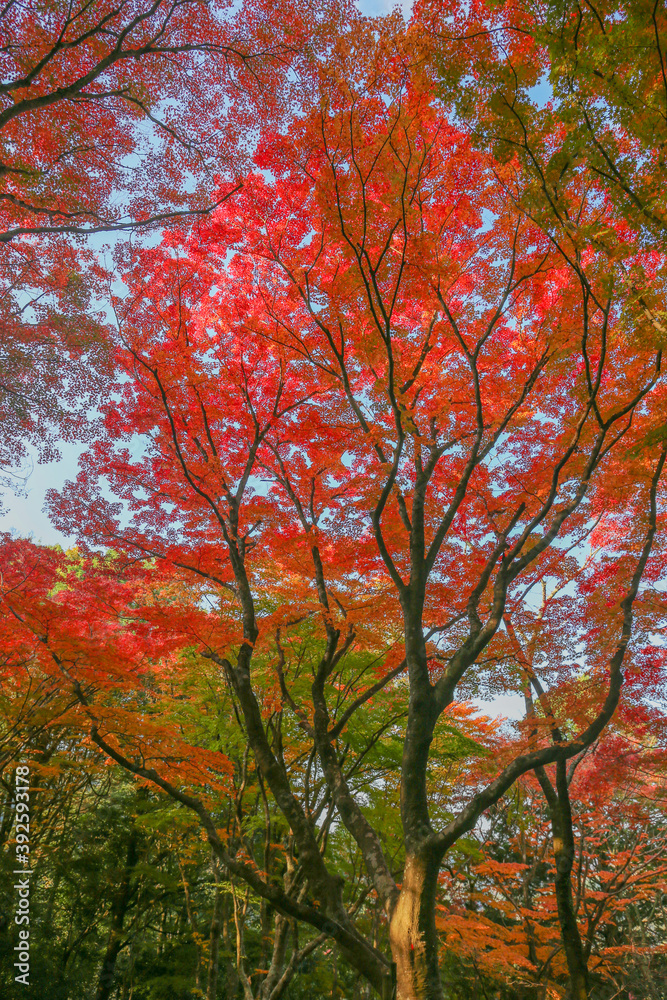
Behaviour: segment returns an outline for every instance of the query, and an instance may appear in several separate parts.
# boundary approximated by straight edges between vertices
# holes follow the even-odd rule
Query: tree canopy
[[[184,2],[41,12],[10,5],[5,15],[15,94],[7,99],[7,137],[5,243],[40,272],[8,284],[7,350],[19,353],[18,382],[42,356],[49,374],[42,397],[5,387],[15,425],[47,449],[71,420],[88,441],[76,479],[47,498],[53,524],[78,541],[68,552],[5,536],[2,544],[1,721],[6,857],[13,851],[13,767],[28,760],[34,776],[34,864],[43,874],[30,935],[50,934],[60,997],[281,997],[376,994],[406,1000],[492,996],[516,1000],[631,1000],[647,982],[658,1000],[665,988],[664,939],[665,480],[664,273],[662,163],[664,15],[655,7],[417,3],[411,16],[363,17],[347,6],[211,6]],[[163,225],[158,239],[132,238],[104,263],[82,234]],[[498,695],[514,695],[522,716],[503,720],[488,707]],[[75,887],[63,862],[64,839],[83,880]],[[74,795],[78,813],[56,810]]]

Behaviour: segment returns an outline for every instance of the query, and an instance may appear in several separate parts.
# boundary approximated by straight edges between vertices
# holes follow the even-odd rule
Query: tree
[[[286,95],[286,75],[297,70],[305,49],[335,14],[326,4],[314,12],[309,5],[291,5],[289,16],[250,2],[233,12],[227,4],[199,0],[75,3],[58,2],[42,8],[12,0],[0,12],[0,242],[4,247],[0,263],[0,414],[3,430],[0,440],[0,464],[6,484],[28,477],[31,445],[42,462],[57,455],[57,441],[83,439],[92,432],[90,414],[109,377],[103,309],[112,277],[83,241],[94,234],[145,233],[151,228],[187,223],[236,191],[255,115],[280,120]]]
[[[191,581],[191,603],[149,612],[158,636],[192,645],[228,677],[259,772],[290,827],[309,891],[306,899],[288,893],[226,850],[204,801],[137,754],[132,734],[109,729],[93,700],[81,697],[95,743],[125,768],[155,783],[198,814],[220,862],[285,915],[332,937],[345,960],[381,991],[390,978],[387,958],[357,928],[343,899],[341,878],[322,848],[301,778],[273,725],[274,711],[291,714],[325,782],[337,815],[362,854],[371,883],[385,909],[400,998],[441,997],[435,915],[438,875],[444,855],[521,776],[536,767],[570,760],[598,739],[617,707],[635,602],[662,516],[661,479],[666,450],[631,452],[655,422],[662,395],[659,352],[634,339],[628,325],[627,286],[615,279],[607,255],[545,227],[515,199],[512,169],[474,148],[448,117],[421,65],[411,64],[412,37],[394,18],[381,25],[358,22],[335,42],[336,65],[322,66],[319,101],[282,135],[269,131],[258,144],[256,173],[245,178],[243,191],[188,237],[137,253],[119,315],[118,358],[124,378],[105,413],[106,431],[84,460],[79,480],[51,502],[58,524],[91,542],[162,563]],[[610,532],[595,580],[614,610],[592,666],[595,688],[577,731],[555,742],[540,729],[506,746],[490,779],[484,767],[453,792],[448,817],[438,824],[429,805],[429,759],[444,713],[457,697],[500,682],[492,667],[503,616],[539,578],[560,579],[563,546],[585,545],[593,521],[601,516],[626,527],[623,539]],[[370,699],[396,679],[392,691],[405,713],[400,798],[405,863],[396,874],[346,770],[345,728]],[[617,225],[612,209],[576,176],[567,191],[581,225]],[[389,655],[375,682],[367,686],[353,666],[358,650]],[[572,646],[581,641],[587,594],[562,623]],[[118,501],[111,503],[97,484],[102,474]],[[267,689],[265,665],[274,662],[274,689]],[[121,446],[139,433],[144,451]]]
[[[608,255],[610,264],[629,286],[628,306],[638,329],[654,342],[664,343],[666,328],[660,305],[653,295],[657,270],[664,268],[666,207],[664,196],[664,154],[667,105],[666,21],[663,9],[654,3],[605,2],[585,6],[567,1],[498,6],[483,2],[465,7],[457,3],[435,5],[426,0],[415,7],[415,18],[429,36],[428,57],[434,61],[442,90],[454,102],[475,143],[484,148],[492,144],[499,159],[512,164],[517,194],[525,211],[575,249],[590,245]],[[578,217],[570,189],[577,182],[591,187],[614,204],[618,219],[615,227]],[[640,241],[646,253],[628,260],[626,249]]]
[[[4,864],[11,873],[14,844],[14,766],[28,763],[31,775],[31,862],[40,890],[31,899],[32,940],[44,943],[32,973],[35,988],[48,981],[54,996],[66,996],[75,982],[95,996],[109,996],[122,982],[124,991],[138,987],[152,997],[199,995],[215,1000],[220,982],[233,995],[242,980],[245,995],[277,1000],[306,964],[321,977],[324,992],[328,981],[317,952],[325,937],[310,938],[221,870],[196,831],[197,819],[151,797],[145,787],[134,788],[87,739],[88,713],[80,714],[81,698],[67,696],[73,679],[84,702],[94,699],[108,726],[135,737],[137,752],[146,763],[165,761],[170,778],[180,766],[186,789],[210,788],[211,815],[228,850],[296,894],[303,893],[303,876],[287,826],[268,799],[237,725],[238,710],[220,678],[194,668],[189,656],[178,662],[142,660],[144,620],[159,587],[155,573],[131,572],[114,558],[85,560],[74,550],[68,553],[6,538],[1,548],[3,608],[0,642],[6,671],[0,677],[0,730],[3,798],[0,830]],[[318,816],[329,805],[318,782],[312,782]],[[357,906],[365,899],[353,874],[350,893]],[[168,605],[178,587],[173,582],[160,593]],[[12,913],[11,882],[8,875],[6,914]]]
[[[665,855],[664,824],[659,802],[646,795],[641,783],[646,762],[632,761],[624,780],[610,774],[620,742],[612,738],[609,746],[599,745],[578,769],[570,788],[574,849],[572,877],[573,910],[581,944],[579,975],[572,980],[562,942],[566,928],[561,929],[553,882],[562,878],[552,854],[551,820],[535,779],[522,779],[507,798],[493,809],[486,834],[472,840],[467,854],[452,861],[442,876],[442,894],[437,917],[443,950],[458,957],[463,969],[461,992],[456,992],[456,976],[445,973],[454,997],[470,995],[480,978],[490,991],[504,989],[521,998],[576,996],[577,978],[588,979],[590,995],[600,1000],[643,991],[657,997],[664,988],[665,966],[662,946],[662,908]],[[625,747],[627,765],[633,751]]]
[[[77,4],[57,3],[41,12],[13,0],[4,7],[0,27],[3,36],[0,129],[2,140],[2,242],[9,243],[18,237],[64,233],[82,235],[163,224],[174,216],[210,211],[209,190],[213,176],[233,175],[239,166],[238,130],[241,107],[226,119],[218,106],[234,92],[249,116],[253,101],[269,109],[280,101],[284,67],[296,61],[307,36],[315,32],[318,19],[312,10],[296,5],[291,11],[288,43],[277,18],[268,26],[264,7],[248,4],[234,14],[228,4],[199,1]]]

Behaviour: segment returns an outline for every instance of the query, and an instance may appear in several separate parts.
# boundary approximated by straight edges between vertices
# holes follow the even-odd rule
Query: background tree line
[[[12,967],[13,769],[17,760],[31,762],[32,865],[36,873],[31,903],[34,948],[30,993],[60,998],[237,998],[371,996],[367,986],[347,967],[325,936],[305,933],[222,870],[186,810],[168,802],[90,749],[56,721],[66,705],[55,705],[34,675],[32,698],[24,707],[21,739],[16,739],[15,694],[5,674],[2,693],[3,800],[0,815],[3,849],[2,996],[16,996]],[[664,890],[667,856],[661,767],[656,771],[656,747],[637,752],[639,730],[645,740],[647,719],[633,719],[579,761],[571,782],[575,906],[596,998],[663,996],[667,987],[667,959],[663,951],[667,900]],[[554,896],[554,865],[549,804],[535,779],[520,783],[458,847],[441,875],[438,893],[441,968],[446,996],[535,1000],[567,990],[568,976]],[[214,746],[223,738],[234,764],[234,796],[219,804],[218,827],[276,879],[287,879],[297,866],[293,839],[268,796],[234,721],[233,699],[226,690],[216,691],[218,713],[212,716],[209,690],[203,703],[201,689],[192,696],[193,708],[202,712],[201,741]],[[358,746],[375,743],[376,751],[366,755],[358,785],[368,788],[370,809],[388,845],[397,845],[393,865],[400,871],[395,744],[380,749],[368,722],[368,732],[357,733]],[[339,868],[346,880],[346,895],[365,929],[377,942],[387,941],[387,925],[354,843],[339,826],[328,829]],[[471,706],[438,754],[439,782],[445,794],[455,774],[499,740],[497,726],[477,718]],[[315,802],[323,783],[311,774]],[[222,735],[219,730],[221,716],[230,722]],[[302,761],[304,781],[309,761]]]

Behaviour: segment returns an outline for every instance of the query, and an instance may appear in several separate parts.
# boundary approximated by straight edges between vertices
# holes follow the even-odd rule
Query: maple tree
[[[51,857],[49,812],[63,810],[58,788],[78,780],[98,798],[110,782],[109,760],[86,744],[90,728],[89,700],[104,717],[104,726],[135,737],[135,751],[144,763],[161,767],[173,781],[178,770],[184,788],[210,788],[208,803],[219,835],[239,862],[231,871],[202,860],[202,844],[192,820],[170,810],[158,826],[171,858],[178,860],[177,876],[192,934],[187,967],[193,966],[195,987],[212,1000],[217,994],[222,947],[226,953],[224,981],[232,992],[242,981],[245,995],[279,998],[304,963],[315,961],[326,934],[304,940],[303,932],[262,900],[258,908],[238,881],[239,872],[261,869],[297,894],[303,892],[303,874],[290,832],[270,801],[235,722],[239,710],[213,671],[194,670],[189,658],[172,662],[165,675],[165,660],[153,663],[154,645],[146,653],[145,632],[153,634],[147,616],[157,597],[155,573],[131,572],[115,558],[85,560],[74,550],[67,553],[5,538],[2,547],[3,611],[0,644],[4,656],[0,687],[0,738],[3,751],[0,772],[10,800],[13,790],[11,765],[26,757],[31,764],[34,823],[41,832],[31,843],[36,865],[45,875],[55,863],[67,870],[67,858]],[[137,931],[137,891],[147,870],[137,857],[136,828],[123,832],[124,855],[118,859],[118,885],[109,887],[105,910],[82,916],[80,936],[70,929],[62,943],[62,968],[72,965],[83,940],[108,930],[94,995],[107,998],[117,986],[117,964]],[[201,912],[194,910],[203,893],[193,885],[187,869],[194,863],[196,880],[213,877],[216,886],[208,936],[203,933]],[[311,781],[311,793],[321,799],[316,815],[330,807],[318,781]],[[352,906],[366,898],[357,874],[352,883]],[[158,600],[171,604],[179,587],[168,581]],[[52,903],[38,916],[38,927],[55,919]],[[44,783],[51,783],[49,808],[40,807]],[[5,838],[11,838],[11,810],[3,813]],[[261,926],[259,946],[245,921]],[[329,810],[322,832],[325,837],[334,817]],[[152,891],[145,889],[143,907],[151,907]],[[65,979],[57,985],[66,996]],[[252,960],[246,957],[250,937]]]
[[[292,5],[288,20],[269,5],[248,3],[233,11],[229,4],[198,0],[33,4],[10,0],[0,12],[0,254],[0,418],[0,461],[4,485],[20,483],[30,473],[31,445],[41,463],[57,455],[57,441],[83,439],[92,432],[89,416],[107,380],[105,315],[101,307],[113,279],[87,240],[96,234],[144,234],[154,226],[183,225],[236,191],[255,115],[279,121],[291,96],[286,77],[335,14],[327,5]]]
[[[522,778],[512,797],[492,811],[490,829],[478,832],[466,855],[449,865],[441,878],[446,899],[440,903],[437,921],[447,947],[457,948],[479,974],[508,979],[529,990],[540,984],[535,995],[547,995],[550,989],[561,995],[563,981],[569,982],[566,996],[606,995],[602,984],[613,983],[613,990],[629,989],[633,978],[645,978],[658,996],[662,973],[655,966],[663,935],[660,908],[665,861],[664,816],[664,718],[659,704],[664,685],[664,657],[659,647],[643,650],[630,674],[619,711],[602,740],[566,765],[557,764],[553,775],[545,768],[536,769],[536,777]],[[527,692],[530,726],[535,724],[535,708]],[[567,692],[562,689],[555,696],[561,703]],[[554,720],[550,711],[542,723]]]
[[[598,809],[604,807],[600,789],[619,794],[628,783],[627,771],[637,770],[633,783],[639,787],[645,779],[638,759],[643,743],[651,774],[651,760],[660,761],[659,741],[665,722],[659,707],[664,681],[664,657],[661,650],[650,643],[651,630],[658,630],[663,625],[660,595],[649,588],[638,611],[637,636],[648,643],[627,666],[627,683],[611,731],[605,738],[620,758],[613,768],[608,747],[597,748],[597,768],[591,768],[587,750],[570,763],[558,760],[554,776],[541,766],[534,771],[544,796],[551,825],[554,854],[554,894],[573,996],[589,996],[590,982],[588,966],[594,937],[605,906],[592,907],[595,916],[589,918],[584,942],[576,915],[588,878],[579,873],[576,890],[571,879],[577,855],[570,786],[587,772],[586,790],[597,802]],[[564,654],[554,616],[562,612],[564,588],[575,584],[590,596],[596,585],[596,576],[587,580],[597,546],[605,548],[608,527],[593,526],[590,537],[591,552],[583,562],[574,560],[550,594],[542,580],[542,599],[537,613],[520,615],[521,639],[509,614],[504,620],[511,653],[523,676],[527,720],[530,725],[548,727],[554,744],[564,739],[560,717],[570,729],[573,716],[587,692],[579,677],[573,686],[564,681],[548,695],[539,677],[540,669],[549,670]],[[594,601],[587,612],[587,661],[594,662],[605,627],[605,607]],[[632,876],[631,864],[627,855],[622,858],[618,885],[611,876],[611,892],[619,892],[624,879]],[[606,823],[601,840],[605,840],[614,824]],[[659,867],[649,873],[649,880],[658,875]],[[583,851],[584,827],[580,835],[580,851]]]
[[[266,22],[272,8],[249,4],[232,13],[229,3],[209,3],[197,0],[80,4],[56,3],[43,10],[13,0],[4,7],[0,21],[2,73],[0,123],[2,147],[2,243],[32,235],[104,233],[163,223],[171,217],[210,210],[209,181],[239,167],[238,131],[244,121],[248,126],[252,100],[275,106],[284,98],[281,87],[285,66],[299,57],[300,47],[328,12],[293,6],[289,28],[289,44],[281,34],[278,17]],[[237,114],[225,116],[219,105],[230,98],[230,87],[237,93]]]
[[[587,774],[590,747],[600,748],[625,690],[651,675],[651,662],[628,649],[634,635],[645,639],[661,620],[659,589],[664,573],[664,405],[657,317],[664,307],[663,256],[644,244],[601,180],[575,168],[540,186],[506,135],[489,150],[478,142],[501,105],[480,101],[473,130],[439,71],[438,31],[423,34],[421,6],[411,27],[397,13],[377,21],[350,17],[308,63],[306,95],[290,117],[258,126],[252,162],[233,189],[222,183],[217,209],[165,234],[157,247],[134,247],[117,256],[127,294],[114,299],[113,363],[118,376],[101,407],[101,423],[75,481],[49,500],[55,524],[81,540],[76,555],[6,539],[2,549],[3,646],[12,670],[30,670],[57,694],[46,710],[87,736],[101,754],[194,813],[231,887],[238,979],[247,998],[278,996],[303,955],[332,942],[344,964],[379,992],[406,1000],[442,998],[440,939],[460,932],[468,919],[442,909],[444,867],[516,783],[546,797],[555,855],[550,914],[557,915],[573,997],[590,993],[585,948],[592,950],[599,919],[584,943],[572,889],[574,866],[610,852],[613,809],[598,808],[599,838],[574,855],[570,777]],[[468,700],[500,691],[525,693],[529,717],[511,733],[472,715]],[[536,930],[532,953],[495,930],[508,969],[551,966]],[[537,40],[506,25],[509,7],[498,18],[531,85]],[[244,942],[254,896],[266,938],[256,974],[245,962]],[[488,53],[494,82],[503,68],[484,31],[452,66],[458,88],[463,65]],[[483,877],[510,896],[516,875],[487,843]],[[264,850],[248,836],[248,786],[263,802]],[[183,862],[180,872],[203,985],[203,948]],[[557,596],[540,616],[533,596],[543,586]],[[555,156],[566,127],[539,133]],[[486,5],[458,11],[469,26]],[[201,717],[210,714],[215,739],[203,735]],[[535,832],[546,850],[545,822]]]
[[[469,966],[469,981],[479,977],[493,984],[510,983],[519,996],[573,995],[554,898],[555,867],[551,858],[550,822],[535,782],[523,782],[492,815],[490,831],[469,845],[468,856],[458,859],[443,874],[437,921],[443,949]],[[610,798],[604,804],[596,792],[600,772],[592,768],[580,795],[573,795],[575,854],[573,867],[574,908],[582,944],[583,974],[594,997],[635,992],[644,979],[654,995],[660,995],[664,980],[664,967],[661,963],[664,919],[661,903],[665,858],[664,823],[660,805],[644,799],[637,786],[602,780],[598,788]]]
[[[605,2],[585,5],[567,2],[495,5],[490,3],[436,5],[424,0],[416,5],[415,18],[430,37],[429,58],[434,60],[442,91],[454,102],[474,141],[485,147],[492,144],[499,159],[512,162],[519,183],[514,187],[525,211],[576,249],[590,245],[607,254],[612,265],[628,284],[635,325],[654,342],[664,343],[666,328],[660,302],[654,298],[655,267],[662,267],[665,244],[664,152],[667,92],[665,11],[654,3]],[[569,190],[577,177],[582,184],[591,184],[601,198],[608,199],[626,223],[624,240],[618,227],[608,227],[602,217],[579,218]],[[642,243],[648,255],[642,260],[625,257],[623,244],[629,240]]]
[[[57,523],[87,540],[167,564],[201,582],[215,608],[165,609],[159,631],[195,644],[230,679],[259,771],[293,832],[313,903],[303,904],[245,867],[237,873],[279,910],[333,936],[346,960],[381,990],[389,975],[386,957],[359,933],[342,901],[340,879],[323,857],[301,785],[276,747],[271,719],[277,705],[292,714],[319,763],[338,816],[359,849],[387,917],[400,997],[440,997],[435,912],[438,872],[444,855],[525,771],[574,757],[598,739],[617,706],[635,599],[654,544],[665,452],[628,454],[651,425],[662,395],[659,352],[631,337],[623,282],[614,282],[605,252],[574,253],[511,198],[512,169],[477,151],[434,99],[432,86],[410,62],[411,41],[394,18],[380,28],[362,23],[336,43],[337,66],[322,73],[320,104],[279,133],[262,136],[254,159],[262,172],[247,176],[241,193],[192,234],[137,253],[119,315],[118,360],[126,377],[105,413],[106,433],[95,442],[76,482],[52,503]],[[539,731],[504,747],[494,777],[479,769],[477,786],[452,795],[456,805],[442,826],[430,820],[428,759],[443,711],[470,687],[494,682],[485,661],[508,611],[522,606],[522,594],[536,579],[559,577],[563,544],[585,543],[592,520],[603,515],[611,527],[596,583],[615,609],[594,664],[595,690],[569,737],[552,741]],[[409,685],[393,685],[405,711],[400,802],[405,860],[398,880],[342,764],[346,725],[371,697],[405,670]],[[103,717],[90,704],[94,739],[109,755],[198,811],[220,860],[235,870],[202,801],[137,759],[104,735]],[[374,685],[346,674],[358,648],[390,654]],[[569,189],[582,225],[605,210],[576,176]],[[307,620],[318,656],[303,692],[299,630]],[[273,656],[275,691],[258,690],[252,663]],[[633,516],[621,545],[611,525]],[[120,443],[138,433],[144,442],[139,455]],[[101,473],[119,502],[110,502],[96,484]],[[582,628],[573,614],[568,641],[576,642]]]
[[[644,240],[663,250],[665,233],[664,174],[665,115],[667,108],[667,78],[665,70],[665,47],[667,24],[661,5],[642,3],[604,3],[588,9],[566,3],[551,7],[534,7],[536,41],[544,47],[553,99],[553,107],[565,128],[558,166],[561,176],[582,166],[595,177],[633,227],[642,232]]]

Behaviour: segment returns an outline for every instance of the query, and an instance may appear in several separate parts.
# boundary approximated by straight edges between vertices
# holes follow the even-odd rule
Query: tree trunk
[[[555,790],[543,768],[536,768],[536,774],[547,800],[551,822],[555,865],[554,886],[561,934],[570,980],[570,1000],[589,1000],[589,980],[587,963],[578,927],[571,883],[571,875],[575,858],[575,847],[566,762],[561,760],[557,764]]]
[[[116,961],[122,945],[122,934],[113,926],[108,941],[107,949],[105,955],[99,977],[95,1000],[108,1000],[115,983],[115,969]]]
[[[186,877],[184,866],[179,857],[178,863],[184,894],[187,915],[191,930],[193,941],[195,948],[195,988],[197,997],[202,995],[202,937],[199,931],[194,911],[189,884]]]
[[[213,914],[210,929],[206,1000],[216,1000],[219,963],[219,949],[221,932],[223,895],[220,888],[220,879],[217,858],[212,854],[212,867],[216,886],[215,893]]]
[[[556,872],[554,883],[561,934],[569,972],[571,1000],[588,1000],[589,996],[588,971],[574,909],[571,884],[571,873],[574,859],[572,850],[555,836],[554,838],[554,849]]]
[[[235,947],[232,942],[231,922],[232,918],[232,898],[230,894],[225,892],[222,899],[222,942],[225,959],[225,978],[224,989],[226,997],[235,998],[238,992],[239,981],[235,956]]]
[[[390,927],[390,940],[393,959],[396,964],[396,1000],[444,1000],[439,974],[438,941],[435,924],[435,900],[437,889],[438,861],[417,853],[407,856],[400,895],[391,916]]]
[[[138,860],[138,835],[136,830],[133,826],[128,844],[125,867],[119,888],[112,903],[111,924],[106,951],[99,977],[95,996],[95,1000],[108,1000],[115,985],[115,969],[117,958],[123,944],[123,925],[126,913],[129,907],[132,895],[132,876]]]

